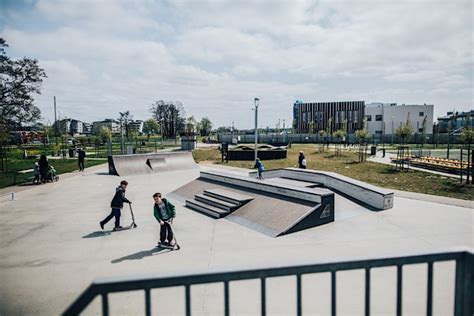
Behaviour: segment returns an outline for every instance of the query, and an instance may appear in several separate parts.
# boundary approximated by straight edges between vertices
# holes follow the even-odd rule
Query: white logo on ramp
[[[330,216],[331,215],[331,211],[329,203],[328,205],[326,205],[322,213],[321,214],[320,219],[322,219]]]

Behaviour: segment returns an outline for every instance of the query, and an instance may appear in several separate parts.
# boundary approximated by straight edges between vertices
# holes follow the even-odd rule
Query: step
[[[254,199],[253,198],[253,197],[248,196],[231,191],[219,188],[214,188],[216,189],[208,189],[204,191],[204,195],[208,196],[240,206]]]
[[[195,200],[215,207],[222,209],[226,211],[231,212],[238,208],[239,204],[227,202],[213,197],[202,194],[199,194],[195,195]]]
[[[186,200],[186,207],[188,207],[194,210],[208,215],[215,218],[220,218],[225,216],[229,214],[229,212],[202,202],[194,200]]]

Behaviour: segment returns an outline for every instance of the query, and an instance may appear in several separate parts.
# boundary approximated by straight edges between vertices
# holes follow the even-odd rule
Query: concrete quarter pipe
[[[191,152],[163,152],[161,153],[126,155],[117,155],[108,157],[109,169],[109,174],[113,175],[124,176],[136,174],[147,174],[172,171],[193,169],[198,168],[192,156]]]

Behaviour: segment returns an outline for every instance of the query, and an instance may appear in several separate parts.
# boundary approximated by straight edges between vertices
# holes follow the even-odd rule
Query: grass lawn
[[[4,188],[15,184],[14,179],[15,175],[17,171],[22,170],[30,169],[34,168],[35,159],[22,159],[20,160],[17,159],[13,160],[8,160],[8,171],[4,172],[0,172],[0,188]],[[49,163],[54,166],[58,174],[70,172],[78,170],[77,159],[63,160],[59,159],[57,160],[50,160]],[[89,160],[86,158],[85,164],[86,168],[91,167],[95,165],[106,163],[108,159],[96,160]],[[17,184],[24,182],[29,182],[34,175],[33,173],[29,173],[24,175],[18,175],[17,180]]]
[[[309,169],[313,169],[336,172],[346,176],[382,187],[441,196],[451,197],[468,200],[474,200],[474,185],[461,185],[458,179],[450,178],[425,172],[413,170],[399,172],[392,166],[371,162],[357,163],[358,153],[354,151],[343,151],[342,156],[334,157],[334,149],[319,154],[317,145],[294,145],[288,151],[288,155],[286,159],[276,160],[269,160],[263,161],[266,170],[279,168],[292,167],[296,167],[298,154],[300,150],[304,150]],[[244,168],[253,168],[253,161],[230,161],[222,164],[219,151],[215,149],[201,149],[193,151],[193,157],[197,162],[204,161],[211,161],[214,163]]]

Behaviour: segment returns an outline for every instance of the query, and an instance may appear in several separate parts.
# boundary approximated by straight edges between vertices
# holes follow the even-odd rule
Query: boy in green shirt
[[[153,196],[155,202],[154,207],[154,215],[157,220],[160,224],[160,241],[157,246],[163,245],[164,246],[174,246],[173,234],[171,226],[172,219],[176,217],[175,206],[166,199],[161,197],[161,193],[155,193]]]

